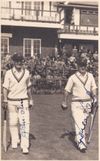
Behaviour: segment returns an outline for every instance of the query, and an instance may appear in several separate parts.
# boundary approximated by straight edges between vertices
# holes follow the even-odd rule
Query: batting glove
[[[29,108],[33,107],[34,103],[33,100],[29,100]]]
[[[94,96],[93,99],[92,103],[95,105],[97,105],[98,101],[96,96]]]
[[[91,106],[92,104],[91,109],[91,113],[93,113],[95,107],[96,108],[97,108],[98,102],[97,98],[98,97],[94,96],[92,102]]]
[[[62,101],[61,108],[64,110],[66,110],[68,107],[66,104],[65,100],[63,103]]]
[[[2,109],[7,109],[8,105],[8,102],[4,100],[3,103],[2,107],[4,108]]]

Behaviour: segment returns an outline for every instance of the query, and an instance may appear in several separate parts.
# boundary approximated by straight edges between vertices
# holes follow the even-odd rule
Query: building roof
[[[74,6],[79,7],[91,7],[95,8],[96,7],[97,9],[99,1],[100,0],[67,0],[65,1],[60,3],[57,5],[62,7],[66,6],[65,7],[67,6],[76,7]]]
[[[69,4],[71,3],[74,4],[72,3],[77,4],[82,4],[93,5],[97,5],[99,2],[99,0],[66,0],[65,3],[65,4],[68,3],[66,4],[70,3]]]
[[[92,6],[97,5],[98,5],[98,1],[91,1],[93,0],[89,1],[90,0],[86,1],[87,0],[82,1],[76,0],[77,1],[71,0],[67,0],[69,1],[65,2],[65,4],[74,4],[78,5],[76,4],[85,5],[94,5]]]

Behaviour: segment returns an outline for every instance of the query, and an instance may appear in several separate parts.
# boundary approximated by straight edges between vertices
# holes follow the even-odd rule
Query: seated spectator
[[[35,80],[41,80],[41,77],[36,71],[33,77]]]
[[[85,52],[84,51],[81,55],[81,57],[82,59],[87,57],[87,53]]]
[[[35,66],[35,70],[38,74],[39,75],[42,77],[43,76],[45,75],[43,75],[45,71],[45,67],[40,58],[36,63]]]
[[[13,62],[11,58],[11,54],[9,53],[7,53],[4,59],[4,65],[6,69],[7,70],[11,69],[13,66]]]
[[[5,57],[5,62],[9,62],[11,59],[11,54],[9,53],[7,53]]]
[[[96,50],[93,54],[93,57],[94,61],[98,61],[98,54]]]
[[[73,73],[71,71],[75,70],[76,72],[77,67],[76,58],[72,55],[73,56],[69,57],[68,62],[70,72]]]
[[[76,60],[75,56],[72,55],[72,56],[68,58],[69,62],[76,62]]]

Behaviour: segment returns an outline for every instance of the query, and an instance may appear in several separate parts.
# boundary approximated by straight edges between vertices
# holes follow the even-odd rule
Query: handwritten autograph
[[[26,132],[26,126],[25,117],[25,113],[23,104],[23,100],[21,98],[21,101],[20,112],[22,116],[21,115],[22,119],[21,121],[23,122],[20,123],[20,127],[21,135],[24,137],[28,138],[28,132]]]
[[[87,120],[89,116],[86,115],[83,121],[82,122],[83,128],[81,128],[79,133],[80,137],[81,137],[79,143],[78,141],[78,145],[82,143],[85,147],[87,147],[83,140],[84,138],[84,131],[86,127],[87,123]],[[89,103],[86,104],[86,105],[88,109],[91,109],[91,107]],[[84,107],[83,103],[81,102],[82,107]]]
[[[81,128],[79,133],[80,137],[81,137],[79,143],[78,141],[78,145],[82,143],[85,147],[87,147],[85,143],[83,142],[84,136],[84,131],[86,127],[87,123],[87,122],[89,115],[87,117],[87,114],[82,122],[83,128]],[[85,108],[83,102],[79,102],[81,103],[81,105],[86,113],[90,113],[91,111],[91,104],[87,103],[85,106]],[[84,87],[86,91],[87,94],[92,98],[91,92],[89,91]]]

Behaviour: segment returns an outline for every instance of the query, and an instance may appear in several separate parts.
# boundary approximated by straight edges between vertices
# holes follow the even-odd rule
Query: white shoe
[[[15,144],[12,144],[12,148],[15,149],[17,148],[17,143],[13,143]]]
[[[24,147],[22,150],[23,155],[24,154],[28,154],[29,152],[28,148]]]
[[[15,149],[16,149],[19,144],[20,144],[20,140],[18,139],[17,143],[12,143],[12,148]]]

